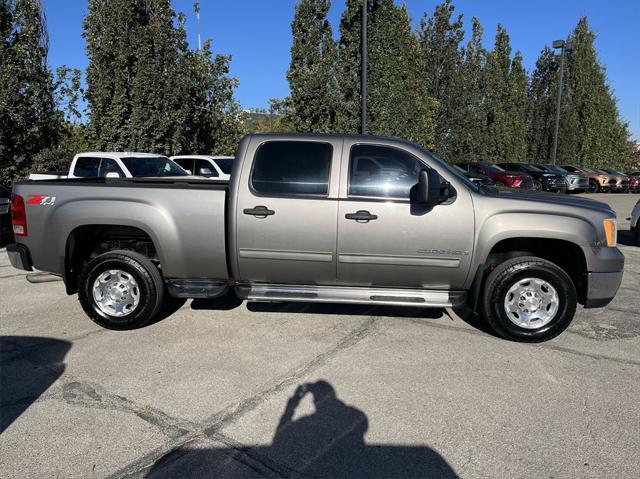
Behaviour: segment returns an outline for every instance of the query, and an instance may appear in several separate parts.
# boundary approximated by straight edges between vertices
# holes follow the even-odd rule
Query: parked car
[[[612,190],[614,192],[629,193],[630,181],[629,177],[625,174],[618,171],[612,168],[602,168],[597,170],[611,175],[616,179],[616,183]]]
[[[634,236],[637,245],[640,246],[640,201],[638,201],[635,206],[632,212],[631,216],[631,220],[630,222],[632,235]]]
[[[73,159],[68,173],[64,174],[59,172],[35,173],[28,177],[32,180],[49,180],[69,178],[120,177],[125,178],[156,177],[174,177],[189,176],[189,173],[165,156],[147,153],[125,152],[86,152],[77,154]]]
[[[473,182],[479,185],[483,185],[485,186],[492,185],[493,183],[490,177],[476,173],[469,172],[464,170],[456,165],[452,165],[469,179]]]
[[[593,169],[576,165],[562,165],[562,168],[573,173],[580,173],[586,175],[589,179],[589,187],[588,191],[593,193],[598,192],[606,192],[615,187],[616,179],[610,174],[603,172],[599,172]]]
[[[106,328],[127,329],[144,325],[158,315],[166,290],[171,297],[218,297],[233,286],[238,297],[253,301],[325,302],[459,308],[466,302],[479,310],[499,335],[513,340],[542,342],[561,333],[572,321],[578,302],[589,308],[605,306],[613,299],[622,281],[624,257],[616,246],[616,215],[608,204],[589,199],[492,188],[478,188],[457,170],[418,145],[397,139],[356,135],[260,134],[246,136],[239,145],[229,184],[198,178],[176,179],[97,178],[80,183],[76,180],[22,181],[14,183],[12,209],[17,243],[6,248],[13,267],[29,270],[33,267],[62,276],[68,294],[78,293],[83,309],[92,320]]]
[[[530,175],[519,172],[507,171],[497,165],[486,162],[470,162],[468,163],[457,163],[456,165],[466,171],[483,175],[490,177],[496,187],[504,187],[521,189],[526,190],[533,190],[533,179]]]
[[[629,188],[630,192],[635,193],[639,193],[640,191],[640,171],[636,171],[638,172],[632,172],[627,175],[630,179]]]
[[[199,176],[209,178],[214,178],[222,180],[229,180],[234,158],[235,157],[229,156],[188,155],[187,155],[173,156],[169,158],[174,161],[187,171],[192,172],[195,176]]]
[[[3,187],[0,187],[0,248],[14,241],[10,212],[10,203],[11,191]]]
[[[519,172],[528,174],[533,177],[533,189],[537,191],[546,191],[562,193],[566,193],[567,189],[567,184],[564,176],[556,173],[551,173],[538,168],[534,165],[524,163],[510,162],[505,163],[498,163],[497,165],[506,170]]]
[[[564,176],[567,186],[567,192],[579,193],[587,191],[589,188],[589,179],[584,173],[576,173],[570,172],[557,165],[551,164],[536,164],[535,166],[547,172],[558,174]]]

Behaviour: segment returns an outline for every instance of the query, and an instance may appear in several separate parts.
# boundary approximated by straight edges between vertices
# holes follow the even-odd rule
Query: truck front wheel
[[[497,266],[490,274],[486,280],[482,299],[484,316],[493,329],[501,336],[507,339],[528,342],[546,341],[556,336],[566,329],[574,317],[577,304],[577,294],[573,282],[566,272],[553,263],[537,257],[530,256],[511,259]]]
[[[78,289],[79,300],[86,314],[95,322],[104,328],[118,330],[133,329],[143,326],[156,316],[162,303],[164,288],[162,277],[157,267],[145,256],[129,251],[112,251],[97,256],[86,265],[80,275]]]

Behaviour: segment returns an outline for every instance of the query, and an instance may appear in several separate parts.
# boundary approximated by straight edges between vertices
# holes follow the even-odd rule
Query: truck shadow
[[[394,318],[423,319],[438,319],[450,322],[455,321],[445,308],[429,308],[398,306],[378,306],[351,304],[325,303],[279,302],[247,302],[246,306],[249,311],[257,313],[280,313],[330,315],[357,316],[370,316]],[[197,310],[216,310],[223,311],[235,309],[241,306],[244,301],[238,298],[232,291],[221,297],[212,299],[194,299],[191,303],[191,308]],[[492,336],[497,337],[495,333],[483,319],[468,306],[466,304],[453,308],[454,313],[463,321],[475,329]]]
[[[146,478],[163,478],[186,477],[193,478],[262,477],[366,478],[454,478],[459,476],[438,452],[427,446],[409,446],[374,444],[366,444],[364,436],[368,429],[368,419],[364,412],[343,402],[338,398],[332,385],[328,381],[320,380],[313,383],[300,385],[288,400],[275,431],[271,445],[261,446],[245,446],[223,436],[211,437],[226,446],[218,448],[204,448],[193,445],[183,445],[171,451],[154,463]],[[315,410],[312,414],[293,419],[297,407],[307,394],[311,395]]]
[[[72,344],[68,341],[39,337],[13,336],[1,336],[0,341],[0,434],[8,427],[58,379],[65,370],[64,359]]]
[[[629,246],[637,246],[636,238],[634,237],[633,233],[629,230],[619,230],[618,233],[618,243],[622,245]]]

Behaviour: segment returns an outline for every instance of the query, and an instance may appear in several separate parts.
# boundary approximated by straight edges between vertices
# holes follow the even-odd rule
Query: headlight
[[[613,247],[617,246],[617,227],[615,219],[603,219],[603,224],[605,232],[607,244],[608,247]]]

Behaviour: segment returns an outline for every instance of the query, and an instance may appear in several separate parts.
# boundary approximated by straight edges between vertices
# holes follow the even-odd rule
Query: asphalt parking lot
[[[215,301],[189,301],[157,323],[136,331],[116,332],[101,329],[85,317],[75,297],[65,296],[62,283],[38,274],[28,283],[23,273],[11,267],[4,251],[0,251],[0,332],[2,336],[0,458],[1,477],[277,477],[572,477],[638,477],[640,460],[640,248],[630,245],[628,216],[639,195],[600,195],[595,198],[609,202],[618,212],[621,247],[627,262],[622,286],[613,304],[601,310],[580,310],[569,330],[550,342],[531,345],[508,342],[493,336],[480,322],[458,318],[452,311],[321,305],[239,303],[231,296]]]

